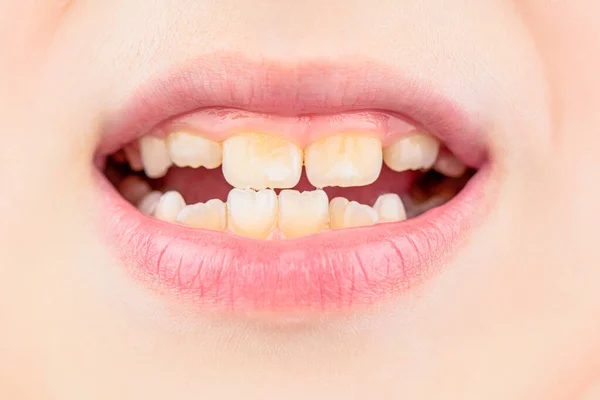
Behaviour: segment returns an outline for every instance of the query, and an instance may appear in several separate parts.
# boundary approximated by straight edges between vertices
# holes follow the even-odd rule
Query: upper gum
[[[351,112],[327,115],[289,116],[265,115],[242,110],[230,110],[231,116],[225,110],[207,109],[180,117],[164,124],[157,129],[159,136],[166,136],[174,132],[184,131],[192,134],[196,134],[221,143],[230,137],[246,133],[254,132],[273,136],[282,137],[303,149],[309,145],[326,137],[341,134],[351,134],[373,136],[381,140],[384,147],[392,143],[401,137],[407,136],[418,128],[396,116],[377,111]]]

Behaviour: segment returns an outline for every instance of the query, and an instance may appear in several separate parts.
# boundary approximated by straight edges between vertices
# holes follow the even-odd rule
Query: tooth
[[[282,190],[279,195],[279,216],[278,225],[287,238],[291,238],[301,236],[317,233],[327,228],[329,216],[328,206],[329,206],[328,196],[324,191],[320,190],[300,192],[295,190]]]
[[[163,194],[158,191],[152,191],[145,196],[138,202],[137,207],[143,214],[148,215],[153,215],[160,200]]]
[[[378,214],[373,208],[354,201],[349,202],[347,199],[339,197],[333,199],[330,204],[330,222],[331,228],[336,229],[348,228],[372,225],[378,223]]]
[[[277,196],[273,190],[268,189],[257,191],[250,189],[232,189],[229,193],[227,200],[228,224],[229,229],[239,234],[256,238],[266,238],[275,227],[277,223],[277,219],[278,205]]]
[[[125,156],[132,170],[138,172],[143,170],[144,168],[139,150],[132,145],[126,145],[123,149]]]
[[[163,221],[172,222],[176,221],[178,213],[187,205],[179,192],[175,191],[169,191],[162,195],[156,208],[154,213],[154,217]]]
[[[292,188],[299,182],[302,170],[302,150],[295,145],[281,138],[257,133],[248,133],[228,138],[223,145],[223,174],[228,183],[237,188],[246,189],[250,188],[258,190],[266,188]]]
[[[198,203],[193,205],[189,205],[182,209],[177,216],[177,221],[189,227],[217,230],[224,230],[226,226],[226,205],[219,199],[212,199],[204,203]]]
[[[165,140],[151,136],[143,136],[139,141],[140,152],[142,161],[146,175],[150,178],[159,178],[164,176],[167,172],[172,163],[168,151]]]
[[[382,165],[382,157],[381,140],[372,137],[350,134],[341,134],[323,139],[308,146],[305,152],[305,162],[307,178],[313,186],[320,188],[331,186],[347,187],[352,186],[362,186],[372,184],[379,176]]]
[[[179,167],[186,167],[199,168],[201,165],[208,169],[213,169],[221,166],[222,156],[221,144],[203,137],[184,132],[173,132],[167,138],[167,146],[169,151],[170,157],[175,165]]]
[[[406,220],[406,212],[402,201],[399,195],[390,193],[379,196],[373,207],[373,209],[378,213],[378,222],[396,222]]]
[[[468,167],[452,154],[448,152],[443,152],[439,154],[439,155],[433,167],[434,170],[446,176],[456,178],[462,177],[465,173]]]
[[[383,150],[383,158],[386,165],[391,169],[398,172],[410,170],[415,170],[428,169],[432,167],[437,157],[439,151],[440,145],[439,141],[435,138],[431,136],[423,134],[416,134],[414,135],[400,139],[388,147]]]
[[[130,203],[135,204],[142,200],[146,195],[152,191],[151,187],[146,181],[139,177],[134,175],[130,175],[125,178],[119,185],[118,190],[124,198],[130,202]]]

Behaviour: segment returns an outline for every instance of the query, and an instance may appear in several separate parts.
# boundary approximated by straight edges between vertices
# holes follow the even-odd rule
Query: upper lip
[[[209,56],[152,79],[137,90],[128,104],[107,120],[98,154],[109,154],[166,120],[202,108],[216,106],[241,108],[259,112],[285,114],[330,113],[363,109],[394,112],[411,119],[442,140],[462,161],[475,168],[482,168],[461,193],[449,203],[422,216],[399,223],[325,233],[314,236],[274,243],[243,238],[224,233],[191,229],[144,217],[115,193],[103,179],[99,186],[108,201],[100,223],[124,263],[138,276],[171,293],[184,294],[204,303],[235,308],[337,308],[372,302],[396,293],[429,276],[459,245],[468,234],[486,193],[481,187],[487,175],[487,143],[478,120],[462,110],[459,105],[426,84],[404,76],[398,71],[367,62],[352,66],[318,62],[292,66],[275,63],[256,63],[234,57]]]

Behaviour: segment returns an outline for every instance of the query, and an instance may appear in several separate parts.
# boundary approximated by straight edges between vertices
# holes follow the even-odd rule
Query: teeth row
[[[202,166],[210,169],[222,166],[224,177],[230,185],[239,189],[292,188],[298,184],[304,164],[308,180],[314,187],[321,188],[332,186],[346,187],[369,185],[379,177],[383,162],[392,170],[399,172],[410,170],[430,169],[436,161],[440,146],[439,140],[416,131],[412,136],[401,138],[383,150],[381,140],[370,136],[355,134],[341,134],[325,138],[308,146],[304,151],[294,144],[280,137],[258,133],[245,133],[228,138],[222,144],[187,132],[174,132],[165,139],[147,135],[138,140],[139,152],[131,147],[125,147],[125,155],[134,171],[143,169],[149,178],[162,178],[171,166],[198,168]]]
[[[373,207],[338,197],[329,201],[327,194],[321,190],[301,192],[293,190],[283,190],[278,197],[272,189],[256,191],[250,189],[231,189],[226,203],[218,199],[212,199],[205,203],[187,205],[181,195],[175,191],[170,191],[163,194],[146,188],[148,192],[145,196],[137,201],[138,207],[141,211],[158,219],[170,222],[176,222],[190,227],[217,230],[227,230],[245,236],[263,239],[268,237],[278,229],[284,237],[291,238],[313,234],[329,229],[339,229],[364,226],[387,222],[398,222],[406,219],[406,213],[401,198],[395,194],[385,194],[379,197]]]

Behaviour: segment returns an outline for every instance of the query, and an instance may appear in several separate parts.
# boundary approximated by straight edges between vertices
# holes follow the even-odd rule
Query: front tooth
[[[204,203],[198,203],[193,205],[189,205],[182,209],[177,216],[177,221],[187,226],[195,228],[200,228],[216,230],[224,230],[226,226],[226,205],[219,199],[212,199]]]
[[[146,175],[150,178],[158,178],[162,177],[166,174],[172,163],[169,154],[165,140],[152,136],[143,136],[139,141],[140,152],[142,161]]]
[[[396,222],[406,220],[406,211],[400,196],[396,194],[391,193],[379,196],[373,207],[373,209],[378,213],[378,222]]]
[[[305,162],[307,178],[313,186],[320,188],[331,186],[347,187],[368,185],[374,182],[379,176],[382,165],[382,154],[381,141],[376,138],[367,136],[350,134],[341,134],[339,135],[331,136],[309,145],[305,152]]]
[[[228,183],[237,188],[246,189],[250,188],[258,190],[268,188],[292,188],[299,182],[302,170],[302,152],[300,148],[282,138],[258,133],[248,133],[228,138],[223,145],[223,174]]]
[[[229,193],[227,201],[228,225],[229,229],[234,232],[243,235],[261,239],[266,238],[275,227],[277,223],[277,211],[278,205],[277,196],[274,191],[269,189],[257,191],[250,189],[232,189]]]
[[[373,208],[354,201],[349,202],[346,198],[339,197],[333,199],[330,203],[329,211],[330,213],[330,225],[332,229],[339,229],[373,225],[378,222],[378,214]]]
[[[435,138],[431,136],[423,134],[416,134],[411,136],[402,138],[383,150],[383,158],[386,165],[394,171],[401,172],[409,170],[418,170],[431,168],[435,162],[440,148],[440,142]]]
[[[177,216],[180,212],[186,205],[184,200],[180,193],[176,191],[169,191],[162,195],[157,205],[154,213],[154,217],[163,221],[172,222],[176,221]]]
[[[279,195],[279,216],[278,225],[286,237],[290,238],[317,233],[327,228],[329,216],[328,208],[329,203],[327,194],[321,190],[300,192],[295,190],[283,190]]]
[[[152,191],[146,195],[138,202],[137,207],[143,214],[148,215],[154,215],[154,213],[162,195],[162,193],[158,191]]]
[[[167,138],[167,145],[171,159],[176,166],[181,167],[186,167],[199,168],[201,165],[208,169],[213,169],[221,166],[222,156],[222,151],[220,143],[195,135],[185,132],[173,132]]]

